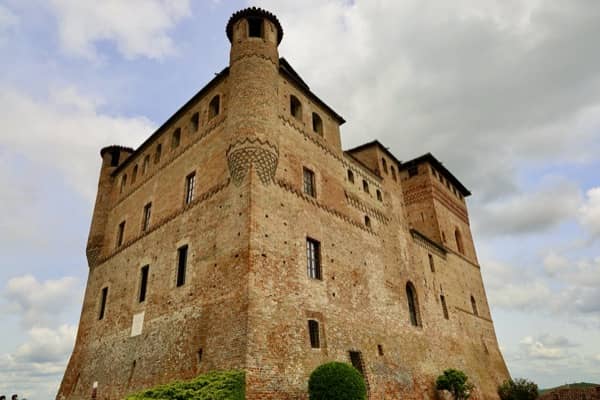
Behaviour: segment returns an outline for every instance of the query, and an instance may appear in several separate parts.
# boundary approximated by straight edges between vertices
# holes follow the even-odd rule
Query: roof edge
[[[447,178],[461,193],[465,197],[471,196],[471,193],[440,161],[429,152],[428,153],[403,163],[400,166],[402,170],[406,169],[412,166],[420,164],[424,162],[428,162],[431,164]]]

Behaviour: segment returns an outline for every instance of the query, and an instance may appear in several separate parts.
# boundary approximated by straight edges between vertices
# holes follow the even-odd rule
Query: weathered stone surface
[[[418,173],[409,177],[408,167],[375,142],[347,152],[342,151],[339,126],[344,120],[316,97],[277,55],[278,27],[272,16],[262,13],[264,38],[248,37],[247,14],[231,23],[231,63],[136,151],[112,146],[103,152],[98,192],[88,244],[89,276],[76,343],[58,394],[59,399],[89,399],[96,381],[98,399],[117,399],[132,391],[216,369],[241,368],[247,371],[247,399],[306,399],[308,376],[315,367],[329,360],[349,361],[349,351],[360,351],[372,399],[436,399],[435,378],[447,367],[464,369],[476,386],[475,399],[497,399],[496,386],[509,376],[497,343],[472,239],[465,200],[448,170],[441,173],[448,181],[439,180],[436,161],[428,158],[417,161]],[[310,279],[307,274],[306,237],[320,241],[322,280]],[[411,325],[406,290],[408,281],[416,288],[420,326]],[[176,286],[178,247],[189,246],[185,284]],[[303,167],[315,172],[316,198],[303,193]],[[307,324],[309,318],[320,322],[320,349],[311,348]],[[150,265],[146,299],[139,303],[141,267]],[[185,203],[186,177],[194,171],[195,179],[194,199]],[[289,114],[291,94],[303,103],[300,119]],[[109,287],[104,317],[99,321],[101,291]],[[313,132],[312,112],[322,118],[323,134]],[[152,203],[149,227],[143,232],[143,208]],[[123,244],[117,247],[118,225],[125,220]],[[220,98],[217,116],[208,105],[217,94]],[[172,134],[181,128],[179,145],[172,147]],[[133,317],[143,313],[143,325],[133,327]],[[444,318],[440,295],[445,297],[449,319]],[[200,116],[198,129],[193,122],[196,112]],[[456,230],[461,234],[461,247],[456,243]]]

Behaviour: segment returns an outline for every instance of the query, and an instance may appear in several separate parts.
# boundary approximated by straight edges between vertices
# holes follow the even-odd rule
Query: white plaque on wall
[[[143,329],[144,317],[145,312],[143,310],[142,312],[135,314],[134,313],[132,324],[131,333],[131,337],[137,336],[141,334]]]

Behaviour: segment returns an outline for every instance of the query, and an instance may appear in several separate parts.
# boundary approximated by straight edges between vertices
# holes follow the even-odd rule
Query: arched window
[[[369,216],[365,216],[364,218],[365,222],[365,226],[369,228],[371,228],[371,223],[370,218]]]
[[[455,228],[455,237],[457,249],[459,253],[464,254],[464,250],[461,233],[460,232],[458,228]]]
[[[155,157],[154,161],[156,165],[156,163],[160,162],[161,155],[162,151],[162,145],[160,144],[158,144],[156,148]]]
[[[387,163],[385,159],[386,158],[382,158],[382,166],[383,170],[387,175],[388,171]]]
[[[144,175],[147,173],[150,161],[150,156],[148,155],[147,154],[144,158],[142,166],[142,175]]]
[[[138,165],[136,164],[133,169],[131,182],[133,185],[136,181],[138,170]]]
[[[211,119],[218,115],[220,112],[220,97],[219,95],[215,95],[212,99],[209,104],[209,111],[208,115],[209,119]]]
[[[353,172],[349,169],[348,168],[347,174],[348,180],[352,183],[354,183],[354,176]]]
[[[171,147],[173,149],[177,148],[179,146],[181,138],[181,130],[180,128],[176,128],[172,136]]]
[[[312,119],[313,131],[318,134],[322,136],[323,136],[323,125],[322,120],[319,115],[313,112],[312,115]]]
[[[414,326],[421,326],[420,314],[419,313],[418,301],[416,293],[414,286],[411,282],[408,282],[406,286],[406,292],[411,324]]]
[[[470,299],[471,300],[471,304],[473,312],[473,314],[477,316],[479,315],[478,312],[477,305],[474,297],[472,295]]]
[[[290,96],[290,112],[292,116],[299,120],[302,120],[302,106],[299,100],[295,96],[291,95]]]

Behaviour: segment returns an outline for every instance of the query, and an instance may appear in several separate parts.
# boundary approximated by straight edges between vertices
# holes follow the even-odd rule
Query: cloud
[[[579,208],[579,220],[582,225],[587,228],[592,235],[596,236],[600,236],[600,187],[596,187],[587,191],[585,203]]]
[[[567,352],[564,350],[568,347],[574,347],[566,338],[559,337],[557,338],[547,335],[543,336],[539,336],[535,338],[528,336],[522,339],[520,343],[521,348],[527,357],[535,359],[552,360],[563,359],[567,357]]]
[[[96,45],[102,41],[112,41],[122,55],[129,59],[142,56],[154,59],[160,59],[175,52],[175,45],[168,33],[180,19],[190,15],[190,7],[189,0],[111,0],[88,2],[84,2],[77,0],[52,0],[49,5],[57,20],[61,44],[69,52],[76,55],[91,58],[96,57]]]
[[[41,282],[31,275],[24,275],[9,279],[3,292],[3,296],[6,303],[4,313],[13,313],[19,315],[25,327],[40,328],[47,326],[53,326],[52,321],[56,321],[60,315],[75,304],[79,307],[82,299],[81,283],[74,277],[65,277],[55,280],[48,280]]]
[[[0,46],[6,39],[6,37],[10,31],[14,29],[19,23],[19,18],[10,10],[4,5],[0,4]]]
[[[29,341],[18,347],[14,356],[16,360],[20,361],[36,363],[47,363],[60,361],[64,361],[66,355],[70,354],[73,348],[76,331],[76,327],[69,325],[62,325],[56,329],[35,327],[29,330]]]

